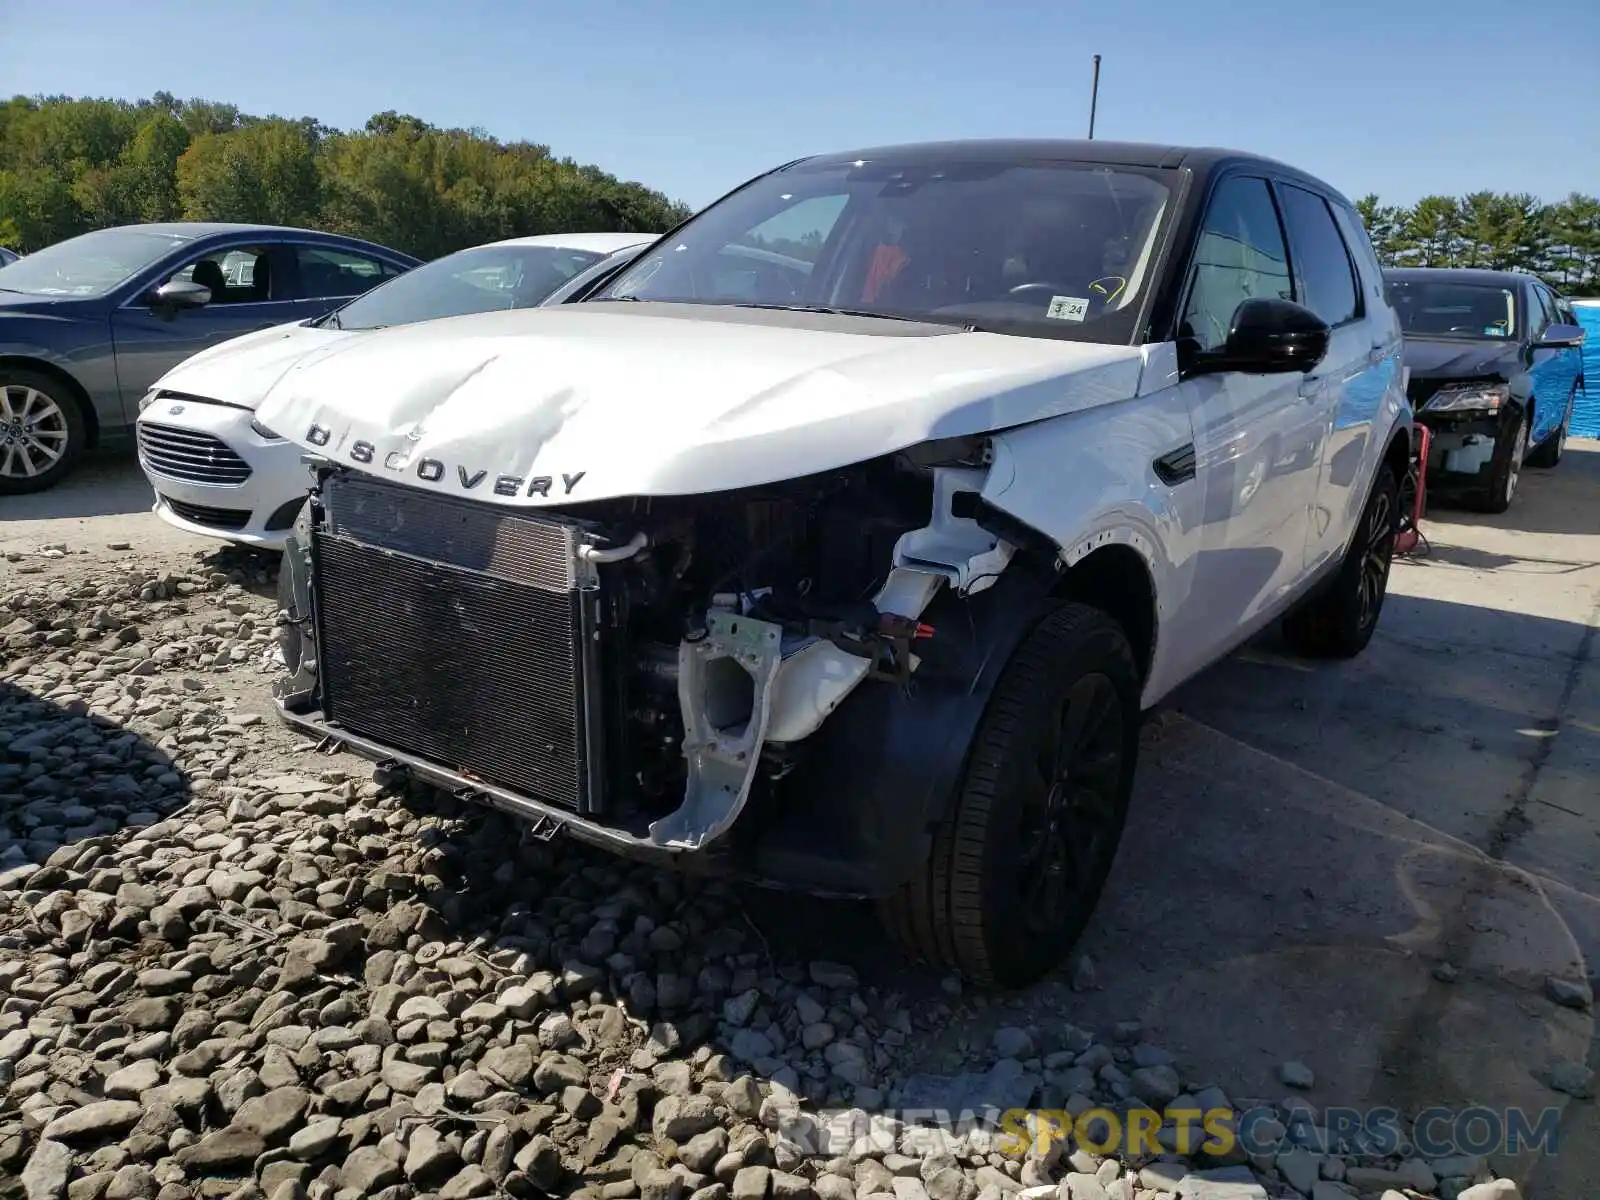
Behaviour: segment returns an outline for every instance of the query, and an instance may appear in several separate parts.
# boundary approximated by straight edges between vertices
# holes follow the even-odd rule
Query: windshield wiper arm
[[[789,304],[746,302],[733,304],[734,307],[766,310],[788,311],[875,318],[907,322],[919,322],[921,318],[875,311],[806,304]]]

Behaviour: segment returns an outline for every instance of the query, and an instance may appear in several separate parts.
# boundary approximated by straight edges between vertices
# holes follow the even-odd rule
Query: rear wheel
[[[1141,686],[1133,652],[1120,625],[1104,613],[1083,604],[1067,604],[1046,616],[1017,650],[1002,676],[974,741],[954,809],[936,829],[932,851],[919,876],[883,903],[886,925],[914,956],[960,972],[982,986],[1020,987],[1032,983],[1062,962],[1080,935],[1103,891],[1125,823],[1137,755]]]
[[[36,372],[20,370],[0,370],[0,494],[18,495],[44,491],[61,481],[73,468],[86,442],[85,420],[76,398],[60,380]]]
[[[1372,639],[1385,597],[1399,525],[1399,484],[1390,465],[1381,467],[1357,529],[1338,572],[1323,589],[1286,616],[1282,633],[1295,652],[1306,657],[1339,659],[1356,657]]]

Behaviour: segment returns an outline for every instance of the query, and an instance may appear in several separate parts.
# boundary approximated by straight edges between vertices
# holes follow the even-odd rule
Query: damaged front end
[[[1494,378],[1458,380],[1412,379],[1411,390],[1417,421],[1431,431],[1428,474],[1442,487],[1476,478],[1491,466],[1497,443],[1522,412],[1505,380]]]
[[[1016,547],[978,522],[991,450],[983,437],[938,442],[822,475],[728,493],[514,509],[443,496],[325,463],[285,556],[282,590],[286,674],[276,691],[285,720],[422,779],[637,859],[672,861],[817,891],[859,895],[887,889],[916,859],[927,814],[983,701],[976,682],[1015,623],[968,603],[1007,575]],[[958,615],[948,629],[929,614]]]

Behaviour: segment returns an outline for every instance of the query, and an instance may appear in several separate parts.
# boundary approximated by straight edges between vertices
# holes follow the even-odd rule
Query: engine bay
[[[688,697],[683,694],[685,654],[711,640],[714,628],[736,640],[741,629],[776,628],[780,663],[823,643],[867,663],[866,678],[904,684],[914,667],[913,645],[934,632],[910,614],[879,608],[904,536],[929,524],[937,466],[981,466],[982,447],[965,443],[926,452],[878,459],[847,469],[728,494],[612,501],[556,510],[590,527],[614,547],[645,537],[639,552],[597,567],[606,601],[607,649],[617,659],[612,677],[626,682],[617,701],[625,711],[626,771],[634,786],[631,805],[656,820],[684,805],[693,755],[686,752],[685,707],[699,707],[708,731],[739,741],[756,715],[759,681],[737,654],[710,654]],[[803,739],[780,742],[764,736],[755,746],[757,786],[783,778],[804,750]]]

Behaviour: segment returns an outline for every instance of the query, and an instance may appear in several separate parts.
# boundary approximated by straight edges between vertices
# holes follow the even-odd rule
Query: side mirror
[[[151,295],[152,305],[173,309],[202,307],[210,303],[212,298],[211,290],[203,285],[196,284],[191,281],[171,280],[158,287]]]
[[[1308,372],[1317,366],[1327,354],[1331,332],[1330,326],[1313,312],[1300,304],[1277,297],[1255,297],[1244,300],[1234,311],[1227,340],[1221,349],[1197,356],[1190,373],[1242,372],[1253,374]]]
[[[1545,331],[1538,343],[1539,348],[1573,348],[1583,345],[1586,331],[1582,325],[1552,324]]]

